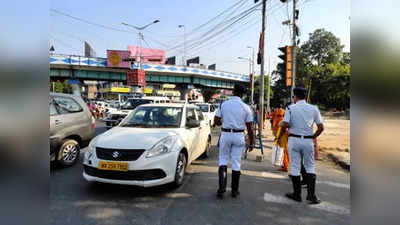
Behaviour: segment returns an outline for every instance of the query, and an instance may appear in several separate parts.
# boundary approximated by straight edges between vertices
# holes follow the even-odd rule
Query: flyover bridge
[[[199,88],[206,87],[211,87],[221,89],[232,89],[235,83],[249,84],[250,80],[248,75],[229,72],[219,71],[172,65],[153,64],[145,63],[142,66],[146,73],[146,83],[171,83],[176,84],[178,89],[187,89],[189,84]],[[127,68],[121,68],[107,67],[107,58],[99,58],[57,54],[50,54],[50,80],[61,79],[88,80],[119,82],[126,82]],[[133,64],[133,69],[136,67]]]

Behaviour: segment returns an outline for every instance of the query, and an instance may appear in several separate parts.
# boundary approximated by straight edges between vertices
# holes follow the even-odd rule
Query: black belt
[[[300,138],[305,139],[312,139],[315,137],[313,135],[309,136],[305,136],[293,134],[289,134],[289,136]]]
[[[244,130],[240,130],[232,129],[221,128],[222,131],[224,132],[237,133],[244,132]]]

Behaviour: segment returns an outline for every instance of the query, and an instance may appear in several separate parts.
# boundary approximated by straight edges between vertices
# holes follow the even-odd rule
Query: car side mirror
[[[193,128],[198,127],[200,126],[200,122],[197,120],[193,120],[193,119],[191,120],[187,120],[186,123],[186,127],[189,128]]]

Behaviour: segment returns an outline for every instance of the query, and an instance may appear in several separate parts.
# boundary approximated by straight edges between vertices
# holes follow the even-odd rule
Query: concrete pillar
[[[78,84],[71,84],[72,90],[72,94],[77,96],[81,96],[81,92],[80,85]]]

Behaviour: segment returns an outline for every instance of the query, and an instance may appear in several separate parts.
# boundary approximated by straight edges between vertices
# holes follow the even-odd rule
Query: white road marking
[[[314,205],[309,205],[309,207],[314,208],[315,208],[326,211],[338,214],[345,215],[350,214],[350,209],[337,205],[324,201],[323,200],[320,204]]]
[[[268,193],[264,193],[264,201],[282,204],[295,205],[300,205],[303,207],[309,207],[318,209],[333,213],[344,215],[350,214],[350,209],[349,209],[345,207],[324,201],[321,203],[317,205],[310,205],[305,202],[307,201],[303,201],[303,203],[299,203],[291,200],[283,196],[275,195]]]
[[[350,185],[348,184],[339,183],[335,182],[327,181],[317,181],[318,184],[325,184],[337,187],[342,188],[350,189]]]

